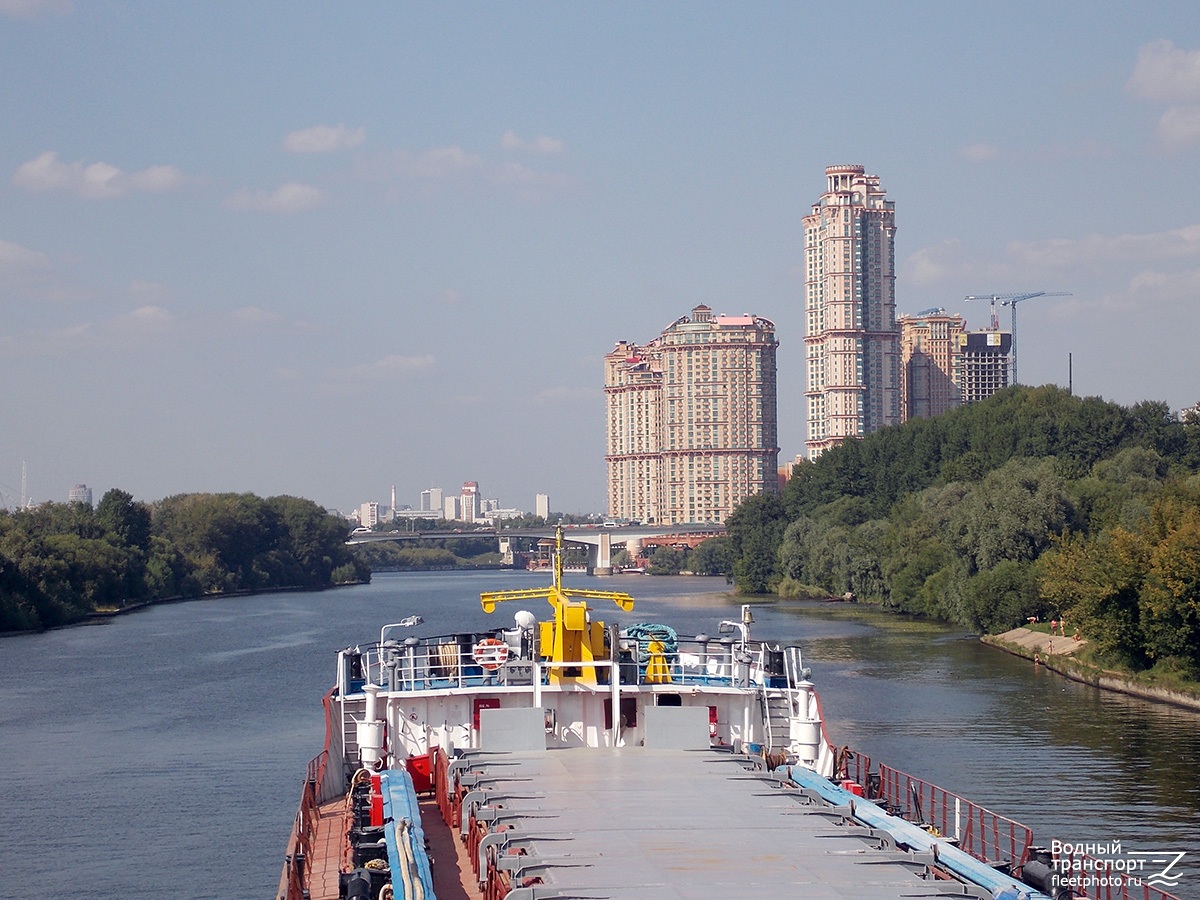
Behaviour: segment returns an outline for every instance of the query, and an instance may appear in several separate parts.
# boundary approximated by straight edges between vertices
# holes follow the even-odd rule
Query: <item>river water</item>
[[[509,623],[516,606],[486,617],[478,603],[479,591],[544,586],[547,576],[505,572],[377,575],[371,585],[329,591],[217,599],[153,607],[96,625],[0,639],[0,897],[208,898],[273,896],[306,764],[319,750],[325,729],[319,699],[333,680],[333,653],[339,648],[376,639],[380,625],[417,613],[426,618],[421,633],[482,630]],[[800,643],[823,701],[831,738],[1030,825],[1038,842],[1121,842],[1125,851],[1186,851],[1177,896],[1200,899],[1200,714],[1114,695],[1079,685],[984,645],[963,632],[842,604],[755,603],[754,637]],[[666,622],[683,634],[714,632],[718,619],[736,617],[739,602],[719,579],[622,576],[599,580],[568,574],[567,585],[629,591],[639,599],[633,614],[597,610],[608,622]]]

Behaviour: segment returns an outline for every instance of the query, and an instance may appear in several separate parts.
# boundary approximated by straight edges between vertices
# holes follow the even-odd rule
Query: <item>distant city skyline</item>
[[[604,393],[596,375],[613,343],[659,334],[683,311],[704,303],[717,315],[757,314],[776,325],[780,458],[790,460],[806,448],[804,221],[831,165],[862,163],[900,208],[895,236],[896,316],[938,306],[984,329],[987,310],[963,297],[1029,291],[1066,292],[1020,305],[1020,382],[1066,386],[1071,357],[1075,392],[1127,404],[1159,399],[1176,411],[1200,401],[1193,360],[1200,304],[1200,5],[1173,0],[1147,5],[1069,1],[1052,5],[858,2],[751,6],[387,5],[357,10],[263,2],[229,5],[8,0],[0,4],[0,120],[6,124],[0,160],[0,502],[16,506],[26,459],[28,497],[59,501],[78,482],[100,496],[115,486],[146,502],[189,491],[300,495],[345,512],[396,487],[408,504],[432,483],[455,493],[466,473],[489,495],[523,507],[547,492],[560,512],[602,512],[606,505]],[[863,35],[832,83],[815,61],[822,40],[850,23]]]

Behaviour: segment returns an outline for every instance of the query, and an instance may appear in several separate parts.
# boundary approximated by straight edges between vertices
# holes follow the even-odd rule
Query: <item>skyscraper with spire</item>
[[[859,437],[901,421],[900,361],[899,332],[895,317],[894,202],[887,199],[878,176],[866,174],[862,165],[837,165],[826,168],[827,188],[803,220],[805,240],[805,329],[807,422],[806,455],[811,459],[848,438]]]

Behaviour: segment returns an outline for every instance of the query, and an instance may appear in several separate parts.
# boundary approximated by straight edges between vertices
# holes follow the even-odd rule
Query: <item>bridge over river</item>
[[[563,526],[564,542],[586,546],[588,550],[588,573],[598,575],[613,574],[611,559],[613,548],[623,546],[635,557],[643,543],[695,546],[704,540],[725,534],[725,526],[713,524],[673,524],[675,525]],[[512,538],[553,539],[557,530],[553,527],[504,529],[408,532],[376,532],[352,534],[346,544],[429,540],[477,539],[490,536],[498,540],[499,551],[507,563],[512,564]]]

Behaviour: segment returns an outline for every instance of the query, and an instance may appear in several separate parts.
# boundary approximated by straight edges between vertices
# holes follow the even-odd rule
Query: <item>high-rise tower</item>
[[[898,318],[901,337],[901,409],[903,421],[939,415],[961,405],[960,377],[962,337],[966,332],[966,323],[963,317],[938,307]]]
[[[776,342],[773,322],[751,315],[714,315],[708,306],[698,305],[689,316],[680,317],[645,347],[622,341],[605,358],[605,387],[607,418],[608,507],[611,517],[658,523],[722,522],[739,503],[755,493],[777,491],[777,448]]]
[[[827,188],[804,220],[806,275],[806,390],[808,425],[807,454],[811,459],[848,438],[861,436],[901,421],[900,396],[899,335],[895,319],[894,202],[888,200],[877,176],[867,175],[862,165],[839,165],[826,168]]]

